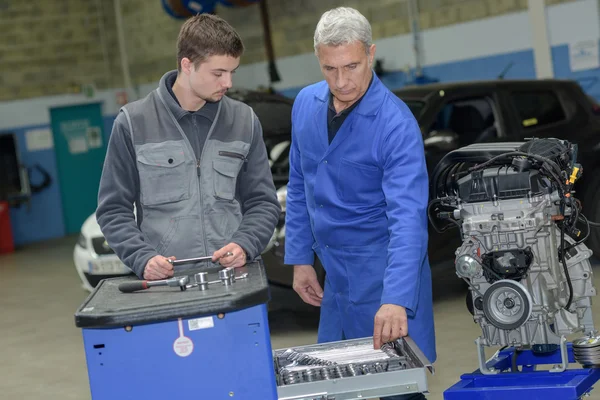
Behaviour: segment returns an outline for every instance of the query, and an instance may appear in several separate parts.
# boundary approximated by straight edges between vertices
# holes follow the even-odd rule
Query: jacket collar
[[[188,114],[188,112],[179,106],[179,104],[173,98],[169,92],[167,88],[167,82],[172,79],[172,77],[177,75],[177,70],[166,72],[161,78],[157,89],[165,103],[178,121],[184,116]]]
[[[158,91],[167,106],[173,114],[177,121],[179,121],[184,117],[191,114],[188,110],[184,110],[173,96],[170,91],[168,85],[172,85],[176,78],[178,73],[177,69],[168,72],[163,75],[159,83]],[[199,110],[192,114],[204,116],[212,122],[216,117],[217,112],[220,106],[220,101],[215,103],[207,103]],[[222,98],[225,99],[226,95]]]
[[[376,115],[384,101],[385,87],[373,70],[372,70],[373,76],[371,85],[357,107],[353,112],[366,116],[371,116]],[[328,103],[330,91],[328,86],[326,83],[323,89],[315,93],[315,97],[321,101]]]

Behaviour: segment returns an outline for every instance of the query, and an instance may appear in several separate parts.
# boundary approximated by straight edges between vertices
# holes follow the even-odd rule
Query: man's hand
[[[375,315],[373,339],[374,343],[374,349],[379,349],[384,344],[395,340],[401,337],[407,336],[408,332],[407,319],[406,311],[404,307],[392,304],[383,304]]]
[[[230,243],[215,252],[214,251],[212,261],[214,262],[218,261],[222,266],[227,268],[230,267],[236,268],[241,267],[245,265],[247,261],[247,254],[238,244],[234,243]]]
[[[173,276],[173,265],[167,261],[170,260],[175,260],[175,257],[170,257],[166,258],[162,256],[158,255],[150,259],[147,264],[144,270],[143,278],[146,280],[156,280],[165,279]]]
[[[293,288],[299,295],[303,301],[311,305],[320,307],[323,295],[323,290],[318,281],[315,269],[310,265],[294,265]]]

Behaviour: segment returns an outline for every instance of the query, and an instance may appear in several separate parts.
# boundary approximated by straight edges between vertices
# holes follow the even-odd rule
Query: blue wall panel
[[[504,76],[507,79],[535,79],[535,73],[533,51],[530,50],[523,51],[446,63],[423,67],[423,74],[429,77],[443,82],[496,79],[502,73],[504,69],[510,65],[510,67]],[[402,71],[387,72],[381,79],[386,86],[391,89],[398,89],[414,82],[413,70],[409,75]],[[287,88],[279,92],[284,95],[294,98],[303,87]],[[568,57],[566,61],[568,64]]]
[[[16,246],[64,236],[65,232],[63,213],[58,178],[55,153],[53,149],[36,151],[27,151],[25,132],[34,129],[50,129],[50,125],[21,127],[13,129],[4,129],[3,133],[13,133],[17,135],[18,146],[20,153],[21,162],[30,169],[32,174],[30,178],[33,185],[42,183],[43,176],[33,168],[37,164],[50,174],[52,181],[51,185],[39,193],[32,195],[30,206],[25,204],[19,207],[11,207],[10,214],[14,241]],[[115,116],[104,116],[104,137],[108,140]]]
[[[436,79],[443,82],[497,79],[504,69],[509,67],[504,76],[505,79],[536,79],[533,50],[522,51],[441,64],[423,67],[423,72],[427,77]],[[600,69],[571,72],[568,45],[561,45],[552,47],[552,57],[555,77],[562,79],[572,79],[578,81],[584,90],[591,96],[600,101]],[[408,75],[404,72],[398,71],[388,73],[381,78],[383,83],[392,90],[400,88],[414,81],[413,72]],[[293,99],[303,87],[287,88],[279,92]]]
[[[13,132],[17,135],[17,140],[21,161],[31,172],[30,181],[35,185],[41,183],[43,178],[33,167],[37,164],[49,174],[52,180],[51,185],[39,193],[32,196],[30,207],[26,203],[18,208],[13,207],[10,211],[14,242],[16,246],[28,243],[63,236],[64,232],[64,227],[59,184],[58,180],[55,153],[53,149],[34,151],[27,151],[26,146],[25,131],[37,128],[49,128],[49,126],[33,126],[4,131]]]
[[[552,57],[554,69],[554,74],[556,78],[565,79],[572,79],[578,81],[587,94],[593,97],[597,100],[600,100],[600,69],[595,69],[572,72],[570,66],[568,45],[554,46],[552,52]]]

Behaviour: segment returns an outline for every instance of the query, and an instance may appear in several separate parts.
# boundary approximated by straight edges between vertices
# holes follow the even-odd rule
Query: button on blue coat
[[[327,124],[329,89],[325,81],[304,88],[295,99],[292,115],[292,145],[290,153],[290,176],[287,190],[285,264],[313,264],[315,252],[326,270],[326,279],[317,341],[324,342],[373,336],[374,317],[381,304],[395,304],[407,308],[409,334],[432,363],[436,358],[430,266],[427,255],[427,226],[428,179],[421,133],[418,124],[407,106],[391,92],[374,75],[372,84],[359,104],[347,117],[331,144],[328,143]]]

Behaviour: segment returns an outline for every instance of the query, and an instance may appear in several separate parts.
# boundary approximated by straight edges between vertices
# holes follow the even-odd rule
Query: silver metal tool
[[[168,259],[168,262],[175,266],[176,265],[184,264],[188,263],[197,262],[208,261],[212,261],[212,256],[203,256],[201,257],[190,258],[184,259],[180,259],[172,260]],[[233,256],[233,252],[228,252],[220,258],[231,256]]]
[[[131,293],[137,291],[145,290],[153,287],[158,286],[179,287],[183,291],[185,291],[190,280],[189,276],[180,276],[162,280],[155,280],[153,281],[149,280],[126,282],[120,284],[118,288],[121,292],[126,293]]]
[[[427,392],[426,372],[434,373],[432,366],[411,338],[405,337],[386,344],[379,349],[373,349],[373,338],[351,339],[342,341],[274,350],[273,355],[277,385],[278,396],[279,400],[338,399],[379,398],[395,395],[422,392]]]
[[[235,268],[229,267],[219,271],[219,280],[208,281],[208,272],[199,272],[194,275],[194,283],[186,286],[187,289],[198,287],[199,290],[202,291],[208,290],[210,285],[221,283],[225,286],[231,286],[236,280],[248,278],[249,274],[248,272],[243,272],[239,274],[236,274],[236,270],[243,270],[243,268]]]
[[[199,272],[194,275],[194,279],[195,283],[199,288],[199,290],[203,291],[208,289],[209,282],[208,281],[208,273],[206,272]]]
[[[226,268],[219,271],[219,278],[225,286],[227,286],[232,285],[235,279],[235,273],[232,268]]]
[[[205,256],[201,257],[191,258],[186,259],[172,260],[168,260],[173,266],[183,264],[194,262],[211,261],[212,261],[212,256]]]

